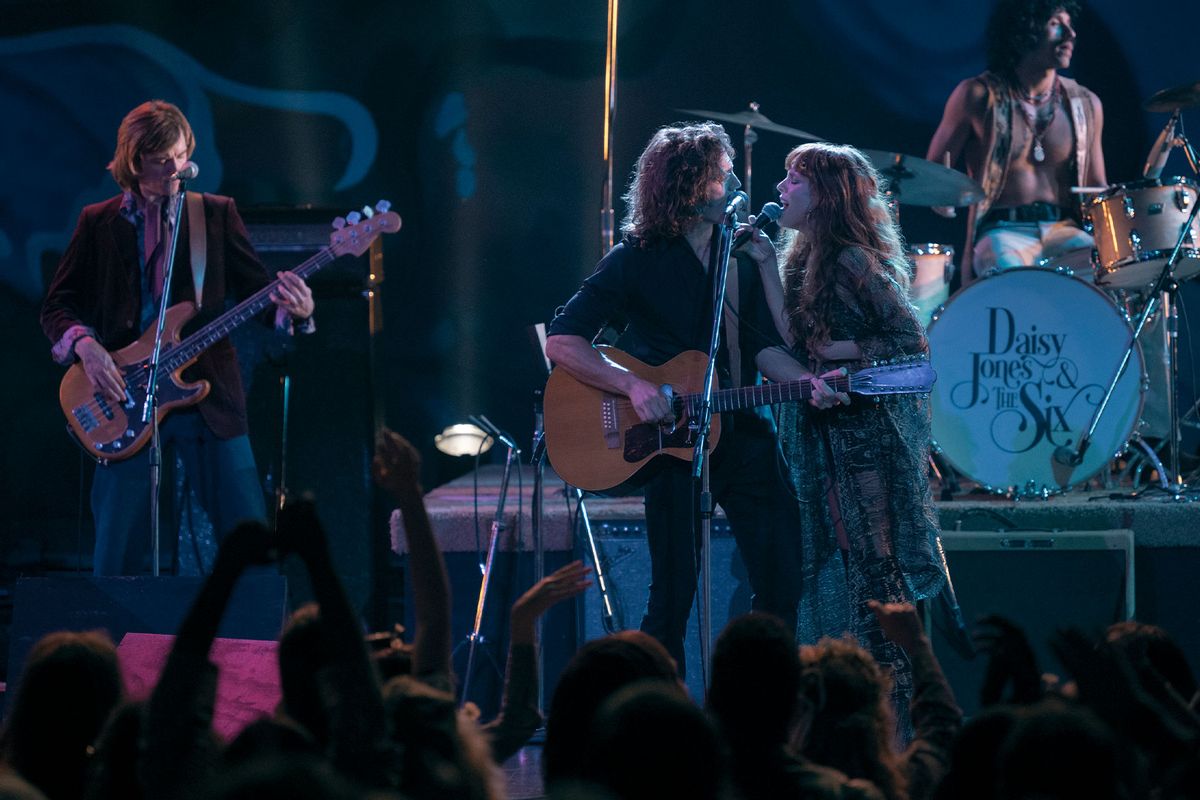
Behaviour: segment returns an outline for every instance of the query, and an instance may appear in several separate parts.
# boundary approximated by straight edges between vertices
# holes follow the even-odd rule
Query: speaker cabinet
[[[954,589],[968,629],[989,613],[1009,618],[1026,632],[1042,671],[1059,672],[1061,668],[1047,644],[1057,629],[1073,625],[1089,633],[1099,632],[1113,622],[1134,617],[1134,542],[1131,530],[1094,531],[943,532],[942,537]],[[964,637],[951,632],[940,617],[929,627],[935,650],[963,711],[970,715],[979,710],[979,693],[986,664],[986,655],[969,657],[962,644]]]
[[[647,605],[650,582],[650,562],[643,521],[593,522],[598,550],[606,571],[613,609],[613,630],[639,629]],[[711,599],[712,619],[711,629],[714,641],[729,619],[750,611],[752,595],[746,571],[726,521],[714,520],[711,533],[713,578]],[[698,700],[704,698],[700,641],[699,598],[698,592],[685,640],[686,680],[691,695]],[[594,585],[584,596],[581,624],[581,642],[604,636],[610,631],[605,630],[602,598]]]
[[[369,292],[372,258],[382,259],[378,241],[366,256],[338,258],[308,280],[315,299],[314,334],[287,336],[258,325],[245,325],[233,335],[242,366],[252,444],[270,509],[277,506],[276,494],[283,488],[290,494],[312,493],[330,536],[331,555],[354,607],[366,610],[387,560],[386,525],[376,512],[370,468],[378,406],[374,377],[373,334]],[[249,236],[269,272],[291,269],[329,244],[333,210],[285,209],[244,209]],[[288,572],[294,605],[312,599],[306,574],[295,570]],[[373,625],[386,626],[386,621],[373,618]]]

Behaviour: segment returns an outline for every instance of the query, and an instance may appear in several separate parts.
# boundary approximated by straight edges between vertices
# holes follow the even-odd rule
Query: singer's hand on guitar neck
[[[122,402],[125,397],[125,382],[111,355],[97,340],[90,336],[85,336],[76,341],[75,352],[80,360],[81,365],[93,388],[107,399],[116,402]]]

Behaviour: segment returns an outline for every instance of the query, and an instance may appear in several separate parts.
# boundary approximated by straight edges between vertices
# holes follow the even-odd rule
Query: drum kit
[[[1082,217],[1095,245],[1022,267],[993,271],[950,296],[955,250],[941,243],[910,243],[911,299],[927,329],[937,381],[931,394],[934,470],[945,486],[956,485],[954,471],[990,492],[1018,498],[1047,498],[1101,479],[1111,488],[1115,460],[1136,445],[1141,449],[1131,461],[1154,468],[1158,485],[1170,499],[1189,499],[1179,465],[1180,420],[1175,400],[1176,351],[1175,294],[1179,282],[1200,276],[1200,225],[1197,221],[1198,190],[1195,178],[1159,177],[1169,151],[1181,147],[1198,179],[1200,164],[1182,129],[1180,109],[1200,105],[1200,82],[1156,92],[1144,106],[1148,111],[1172,113],[1140,180],[1103,187],[1072,187],[1082,198]],[[886,151],[862,150],[882,177],[894,215],[900,205],[961,207],[977,203],[985,195],[977,182],[955,170],[919,157]],[[747,171],[756,128],[820,142],[820,137],[772,122],[752,103],[750,110],[734,114],[688,109],[684,113],[745,126]],[[1166,467],[1142,435],[1148,394],[1164,395],[1169,410],[1160,447],[1170,456]],[[1152,344],[1148,329],[1155,320],[1166,321],[1165,330]],[[1142,348],[1163,362],[1156,375]]]

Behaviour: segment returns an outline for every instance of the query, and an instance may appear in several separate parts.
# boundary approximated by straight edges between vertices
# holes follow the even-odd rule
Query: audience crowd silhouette
[[[561,674],[543,720],[538,702],[537,622],[553,605],[577,596],[590,585],[588,566],[574,561],[537,582],[512,607],[504,694],[498,717],[484,722],[472,703],[458,703],[451,657],[451,585],[425,509],[416,451],[401,435],[383,430],[373,464],[374,480],[394,498],[403,518],[416,627],[411,642],[384,635],[372,649],[332,565],[325,529],[311,500],[289,503],[273,529],[245,522],[224,538],[211,573],[179,629],[161,676],[147,700],[126,700],[114,644],[101,632],[48,634],[31,650],[0,734],[0,800],[99,798],[386,798],[492,800],[507,796],[501,765],[546,725],[541,760],[547,797],[589,800],[833,798],[904,800],[1037,800],[1057,798],[1200,798],[1200,692],[1185,655],[1164,630],[1135,622],[1119,622],[1095,637],[1075,629],[1062,629],[1050,644],[1062,667],[1061,675],[1043,673],[1021,628],[998,616],[982,620],[975,639],[984,673],[980,713],[965,722],[915,609],[909,604],[870,602],[880,628],[913,664],[912,741],[901,739],[890,703],[890,675],[850,637],[797,644],[793,631],[773,616],[755,613],[731,620],[714,645],[707,698],[690,698],[671,657],[658,641],[638,631],[620,632],[582,645]],[[316,602],[296,610],[283,630],[277,650],[282,699],[274,715],[256,720],[226,743],[213,730],[218,670],[210,658],[214,639],[240,575],[286,558],[298,558],[308,573]]]

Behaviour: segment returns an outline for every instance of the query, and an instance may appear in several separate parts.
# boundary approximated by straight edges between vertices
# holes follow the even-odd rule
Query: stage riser
[[[116,644],[128,632],[175,635],[204,581],[200,577],[53,577],[19,579],[14,588],[14,607],[8,658],[8,697],[13,697],[29,650],[46,633],[63,630],[80,631],[105,630]],[[286,579],[277,575],[243,576],[230,600],[217,636],[233,639],[276,640],[286,616]]]

